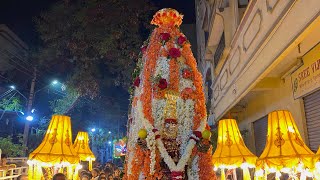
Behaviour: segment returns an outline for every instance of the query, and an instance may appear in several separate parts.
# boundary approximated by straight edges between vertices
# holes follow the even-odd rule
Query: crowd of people
[[[92,170],[91,171],[87,170],[84,170],[88,168],[85,168],[81,170],[80,169],[79,176],[80,180],[121,180],[123,175],[122,171],[119,167],[114,164],[110,162],[109,162],[104,165],[104,166],[99,163],[95,163]],[[4,154],[1,155],[0,164],[0,170],[8,170],[9,168],[13,168],[16,166],[13,164],[7,165],[7,156]],[[58,173],[54,175],[52,179],[55,180],[67,180],[66,176],[62,173]],[[20,175],[17,180],[27,180],[29,176],[25,175]],[[4,171],[0,171],[1,174]]]
[[[95,164],[93,169],[90,171],[83,170],[79,173],[80,179],[81,180],[121,180],[122,178],[122,170],[114,164],[110,162],[109,162],[102,166],[101,164],[97,163]]]

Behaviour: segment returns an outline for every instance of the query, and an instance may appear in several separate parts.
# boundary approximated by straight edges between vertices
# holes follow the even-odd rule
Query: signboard
[[[310,51],[305,55],[304,54],[303,59],[304,65],[302,66],[292,74],[292,85],[294,98],[296,99],[306,95],[320,88],[320,44],[318,44]]]

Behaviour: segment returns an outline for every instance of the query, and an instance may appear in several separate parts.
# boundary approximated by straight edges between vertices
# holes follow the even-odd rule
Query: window
[[[223,32],[219,43],[214,55],[214,63],[215,67],[217,66],[218,62],[219,62],[225,48],[225,37],[224,32]]]
[[[265,116],[257,120],[253,123],[254,131],[255,144],[256,154],[259,157],[262,153],[265,147],[267,138],[268,119],[268,116]]]

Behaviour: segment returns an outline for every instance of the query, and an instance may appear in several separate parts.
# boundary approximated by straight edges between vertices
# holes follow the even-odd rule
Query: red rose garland
[[[190,79],[192,76],[192,72],[188,69],[184,69],[182,72],[182,74],[183,78],[188,79]]]
[[[170,38],[170,34],[168,33],[160,33],[160,39],[165,42],[167,42]]]
[[[133,84],[135,87],[139,87],[140,83],[140,79],[141,78],[137,77],[134,82]]]
[[[177,41],[178,44],[182,46],[187,40],[185,36],[179,36],[178,40]]]
[[[142,48],[141,46],[141,51],[144,55],[147,49],[147,46],[143,46]]]
[[[158,87],[163,90],[164,89],[166,89],[168,84],[167,83],[166,79],[162,78],[159,80]]]
[[[171,48],[169,51],[169,56],[172,58],[177,58],[181,56],[181,53],[179,49],[177,48]]]

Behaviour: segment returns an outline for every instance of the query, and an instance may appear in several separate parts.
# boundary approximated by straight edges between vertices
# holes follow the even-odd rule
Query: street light
[[[34,116],[28,115],[26,118],[27,121],[33,121],[34,118],[32,117]]]
[[[91,131],[94,132],[97,130],[94,128],[92,128]]]
[[[14,90],[17,88],[13,85],[10,85],[9,87]]]
[[[111,141],[108,141],[108,144],[111,145]]]
[[[111,134],[111,131],[107,132],[110,134]]]
[[[57,80],[53,80],[52,83],[54,85],[58,84],[60,82]]]

